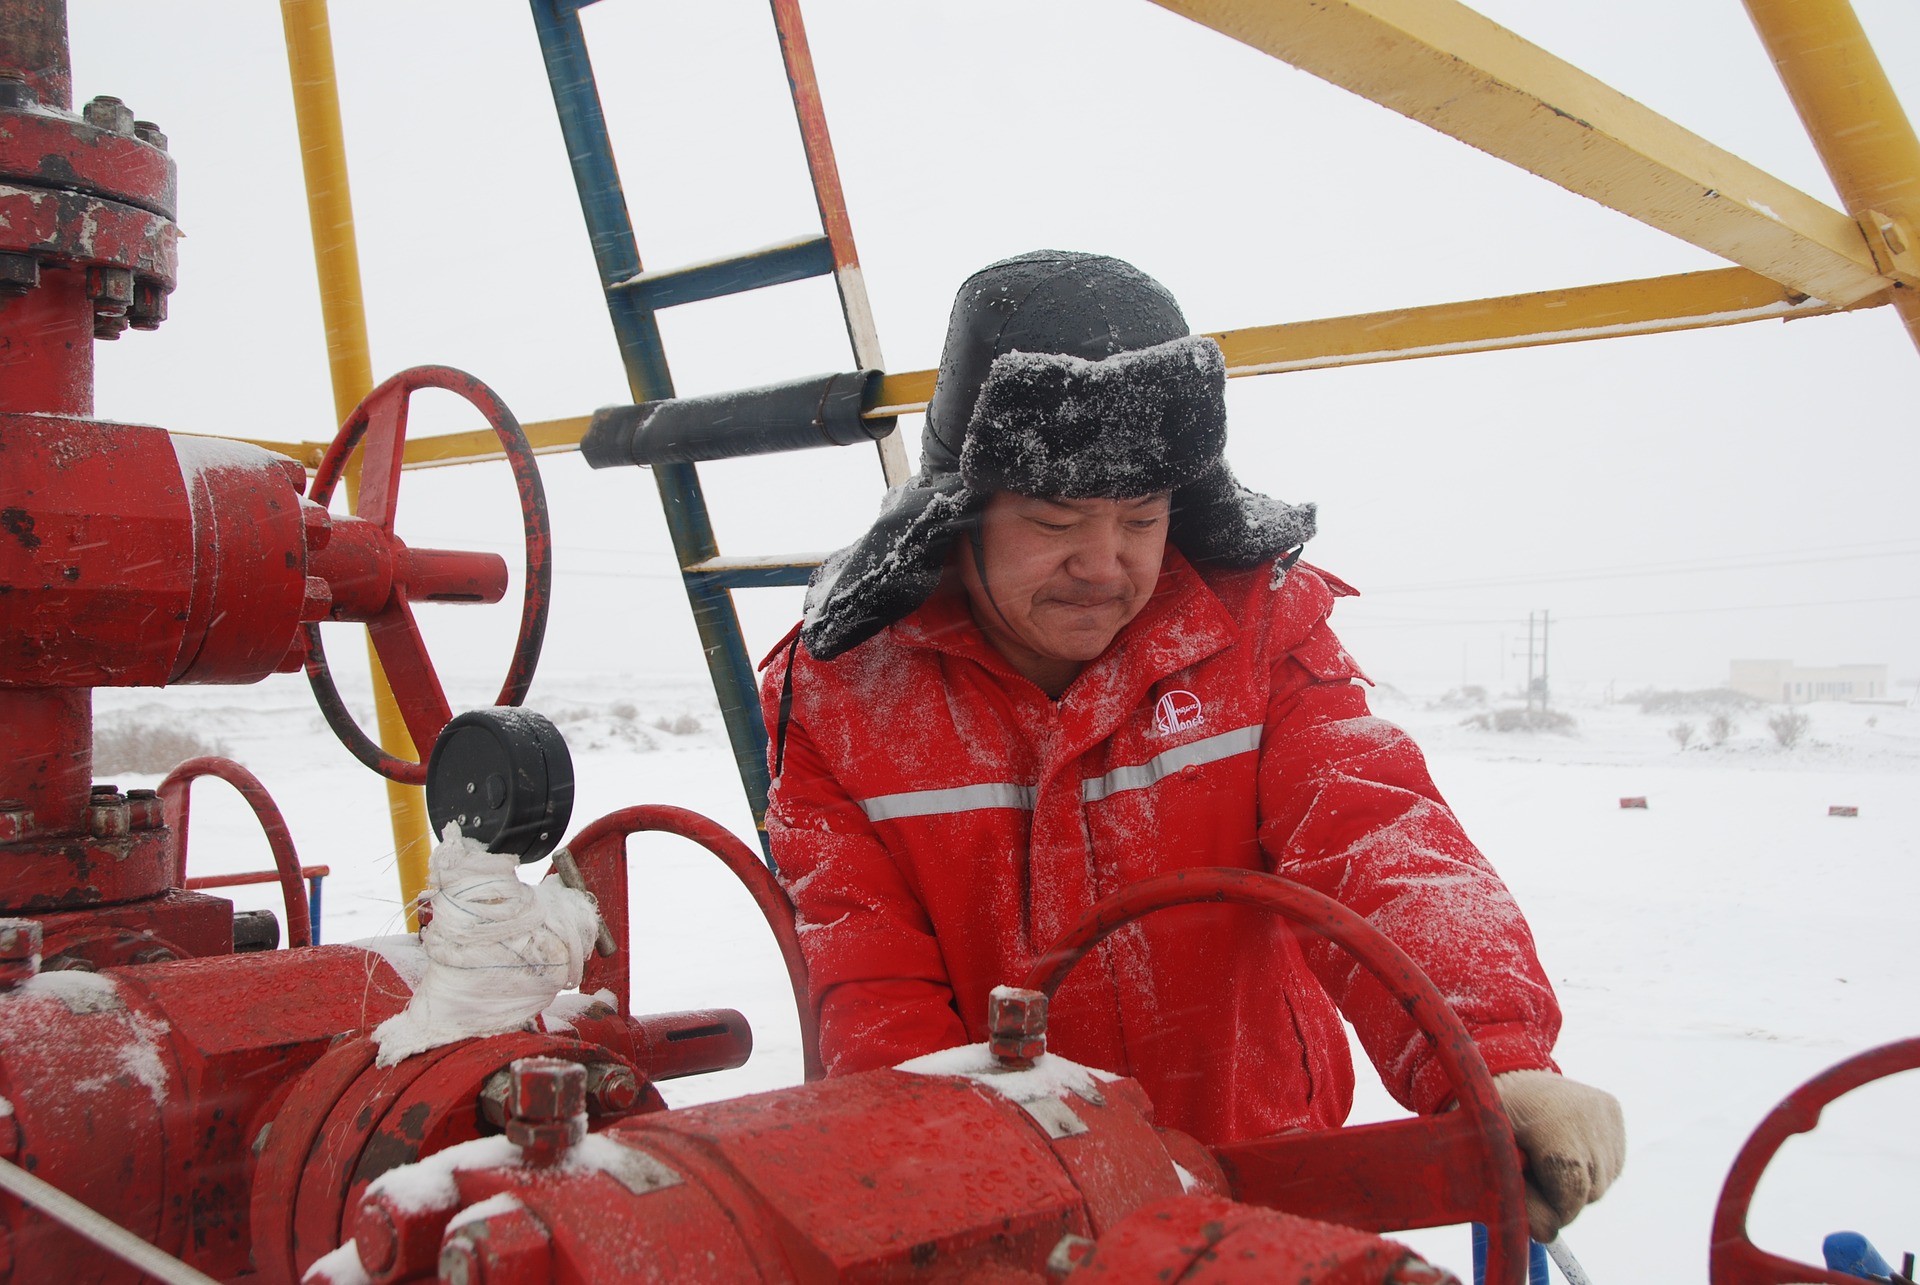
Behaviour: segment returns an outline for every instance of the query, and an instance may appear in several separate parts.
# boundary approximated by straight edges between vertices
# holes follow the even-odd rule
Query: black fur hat
[[[1169,538],[1194,563],[1249,567],[1297,548],[1314,534],[1314,506],[1284,504],[1239,486],[1225,463],[1224,359],[1212,339],[1191,335],[1176,301],[1158,282],[1118,259],[1064,251],[1038,251],[994,264],[969,277],[958,292],[923,435],[921,469],[908,483],[887,493],[875,525],[855,543],[829,556],[810,582],[801,637],[814,657],[830,660],[916,609],[938,586],[949,547],[996,491],[1064,498],[1124,498],[1172,490]]]

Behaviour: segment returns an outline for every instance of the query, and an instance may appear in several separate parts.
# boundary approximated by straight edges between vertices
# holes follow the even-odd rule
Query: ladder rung
[[[826,554],[809,553],[790,555],[768,555],[712,558],[683,568],[683,575],[691,580],[696,579],[710,586],[729,588],[749,588],[805,585]]]
[[[832,246],[825,236],[816,235],[779,243],[735,257],[705,261],[677,268],[641,273],[608,287],[608,293],[637,293],[646,309],[655,310],[829,274],[834,268]]]

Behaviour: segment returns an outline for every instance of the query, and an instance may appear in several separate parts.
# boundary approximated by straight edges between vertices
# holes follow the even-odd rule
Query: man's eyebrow
[[[1030,496],[1023,498],[1035,504],[1080,513],[1093,511],[1107,501],[1101,498],[1082,498]],[[1171,501],[1169,492],[1161,492],[1139,497],[1124,498],[1114,501],[1124,507],[1134,510]]]

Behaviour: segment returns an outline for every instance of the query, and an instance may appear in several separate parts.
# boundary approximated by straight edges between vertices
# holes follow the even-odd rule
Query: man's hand
[[[1496,1076],[1494,1082],[1526,1160],[1528,1221],[1531,1239],[1544,1244],[1553,1241],[1581,1209],[1601,1196],[1621,1170],[1625,1157],[1624,1121],[1618,1100],[1608,1093],[1544,1070],[1519,1070]]]

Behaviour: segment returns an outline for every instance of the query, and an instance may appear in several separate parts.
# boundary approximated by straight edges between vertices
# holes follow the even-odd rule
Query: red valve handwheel
[[[1752,1243],[1746,1225],[1756,1187],[1773,1157],[1791,1136],[1815,1129],[1825,1106],[1863,1085],[1898,1073],[1920,1070],[1920,1037],[1881,1046],[1842,1061],[1801,1086],[1775,1107],[1749,1137],[1730,1170],[1716,1208],[1711,1238],[1709,1285],[1783,1285],[1787,1283],[1843,1283],[1860,1279],[1844,1273],[1805,1265],[1759,1248]]]
[[[398,548],[394,527],[410,396],[417,389],[436,388],[456,393],[480,410],[499,439],[514,476],[522,509],[526,560],[521,621],[508,671],[494,704],[519,705],[526,695],[542,647],[551,594],[551,537],[545,497],[534,453],[514,415],[484,383],[463,372],[444,366],[420,366],[403,371],[376,387],[352,412],[324,456],[309,487],[308,498],[325,507],[354,449],[366,438],[357,516],[380,527]],[[341,699],[328,667],[317,623],[308,623],[306,672],[326,721],[359,761],[391,780],[416,786],[425,782],[425,756],[452,713],[411,611],[404,579],[396,576],[391,596],[382,610],[365,624],[421,760],[411,762],[388,753],[361,730]]]
[[[1321,1135],[1297,1133],[1214,1148],[1241,1196],[1239,1178],[1268,1163],[1263,1151],[1279,1155],[1290,1149],[1327,1150],[1321,1143],[1370,1132],[1391,1139],[1390,1164],[1374,1167],[1357,1185],[1376,1206],[1413,1211],[1425,1216],[1397,1227],[1436,1225],[1474,1218],[1490,1229],[1486,1279],[1494,1285],[1524,1285],[1528,1269],[1528,1235],[1521,1156],[1489,1071],[1469,1033],[1416,962],[1357,914],[1319,893],[1272,874],[1235,868],[1195,868],[1144,880],[1102,900],[1036,962],[1023,985],[1052,996],[1073,966],[1107,935],[1153,911],[1189,904],[1230,904],[1262,910],[1301,925],[1340,946],[1386,988],[1432,1041],[1459,1109],[1416,1121],[1362,1126]],[[1455,1185],[1476,1178],[1466,1198],[1420,1189],[1435,1169],[1444,1169]],[[1289,1211],[1341,1222],[1322,1210],[1294,1208]],[[1469,1163],[1456,1163],[1464,1146]]]

